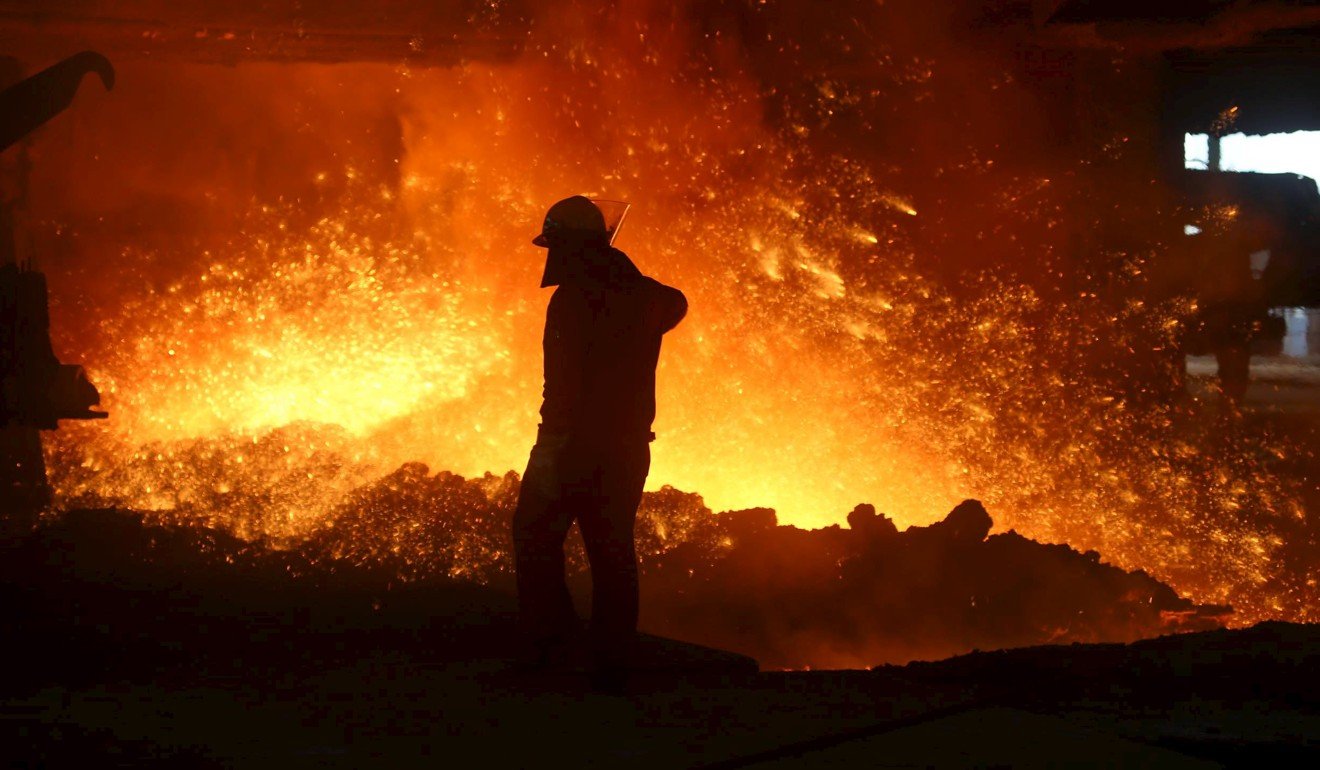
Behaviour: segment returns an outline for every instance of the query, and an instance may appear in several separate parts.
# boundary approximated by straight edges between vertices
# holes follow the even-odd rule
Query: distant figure
[[[1197,281],[1198,321],[1202,344],[1214,354],[1217,363],[1220,395],[1220,417],[1226,419],[1237,418],[1249,384],[1249,373],[1252,342],[1267,315],[1259,280],[1253,276],[1249,255],[1257,243],[1255,232],[1242,224],[1236,224],[1219,232],[1209,231],[1201,237],[1206,253]]]
[[[650,462],[651,425],[655,414],[655,372],[663,334],[675,327],[687,312],[684,294],[643,275],[625,254],[611,246],[620,218],[608,228],[600,206],[586,197],[575,196],[556,203],[546,215],[542,232],[532,243],[548,250],[541,287],[557,287],[549,302],[544,335],[544,389],[540,428],[522,482],[513,524],[520,617],[528,644],[524,664],[543,668],[571,638],[577,622],[565,577],[563,542],[572,523],[577,520],[591,565],[593,592],[589,638],[596,684],[607,688],[622,687],[638,621],[638,577],[633,528]]]

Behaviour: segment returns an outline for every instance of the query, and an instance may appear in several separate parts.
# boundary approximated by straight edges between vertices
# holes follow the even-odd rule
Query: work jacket
[[[576,445],[609,445],[649,441],[655,412],[655,372],[663,334],[674,328],[686,314],[687,302],[682,293],[642,274],[623,252],[604,246],[584,258],[573,276],[559,285],[549,302],[544,337],[544,390],[541,410],[542,432],[567,437]]]

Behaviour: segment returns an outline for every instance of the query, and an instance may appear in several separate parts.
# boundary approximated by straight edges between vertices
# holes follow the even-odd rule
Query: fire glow
[[[294,128],[349,137],[300,182],[303,198],[246,197],[241,228],[220,240],[126,247],[117,260],[127,275],[115,300],[90,298],[87,315],[100,318],[87,335],[57,339],[57,347],[87,364],[113,416],[107,424],[61,431],[50,450],[53,476],[64,504],[108,503],[213,521],[252,537],[296,538],[308,534],[353,487],[414,459],[467,476],[521,468],[534,435],[540,384],[540,326],[546,295],[536,288],[541,252],[527,244],[548,202],[576,192],[631,201],[634,207],[618,243],[646,271],[686,292],[692,311],[662,355],[651,489],[667,484],[701,493],[715,510],[768,506],[802,527],[835,523],[858,502],[871,502],[902,525],[928,523],[968,496],[982,499],[1000,522],[1040,540],[1093,548],[1118,565],[1146,569],[1199,601],[1234,603],[1243,621],[1267,617],[1310,618],[1317,602],[1277,576],[1272,556],[1282,543],[1272,523],[1303,515],[1298,500],[1245,448],[1208,457],[1171,429],[1168,408],[1131,405],[1054,362],[1057,351],[1134,323],[1161,330],[1176,322],[1182,307],[1108,307],[1083,291],[1061,303],[1017,282],[985,274],[957,295],[923,269],[942,255],[917,253],[910,228],[961,226],[936,221],[875,163],[810,141],[816,125],[865,96],[822,81],[816,105],[778,129],[765,117],[767,92],[727,61],[717,75],[693,70],[687,31],[649,25],[532,49],[516,62],[427,70],[373,66],[246,65],[230,70],[194,66],[167,83],[210,80],[232,89],[265,82],[314,105],[370,90],[398,117],[397,173],[368,173],[352,140],[360,126],[289,121]],[[1048,220],[1057,183],[1024,177],[1002,188],[1002,215]],[[893,76],[915,90],[930,87],[916,60]],[[71,295],[92,279],[70,268],[56,291]]]

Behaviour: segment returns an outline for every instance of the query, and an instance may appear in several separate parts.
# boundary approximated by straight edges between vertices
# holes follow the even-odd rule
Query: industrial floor
[[[515,638],[511,597],[487,588],[457,583],[397,588],[382,596],[345,574],[286,580],[254,569],[242,572],[215,565],[175,549],[170,566],[107,558],[69,560],[70,551],[50,542],[7,545],[0,561],[0,598],[7,608],[0,708],[0,763],[18,767],[421,767],[442,766],[529,767],[1111,767],[1316,766],[1320,753],[1320,626],[1274,623],[1122,644],[1054,646],[969,654],[945,661],[844,671],[761,671],[746,657],[648,636],[625,694],[597,693],[579,670],[523,675],[512,667]],[[90,543],[159,536],[108,514],[74,519]]]

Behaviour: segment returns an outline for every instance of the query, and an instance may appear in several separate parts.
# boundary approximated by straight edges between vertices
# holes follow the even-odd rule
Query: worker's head
[[[547,249],[547,262],[541,285],[545,287],[558,285],[571,277],[577,257],[586,252],[608,247],[610,239],[603,214],[596,204],[584,196],[574,196],[558,202],[551,207],[545,217],[541,233],[533,240],[534,244]]]
[[[577,195],[557,202],[550,208],[545,217],[541,233],[533,241],[534,245],[549,248],[564,244],[597,242],[608,243],[609,237],[604,216],[596,204],[585,196]]]

